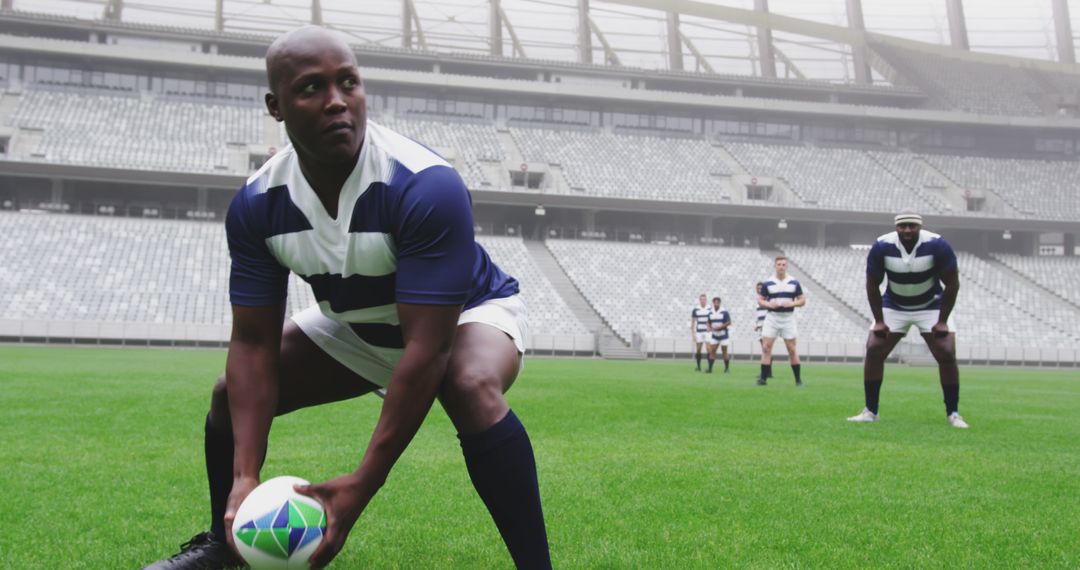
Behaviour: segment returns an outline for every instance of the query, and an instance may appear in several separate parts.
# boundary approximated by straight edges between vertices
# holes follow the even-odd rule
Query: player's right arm
[[[883,312],[883,304],[880,286],[885,277],[884,262],[884,256],[882,251],[876,243],[871,249],[867,257],[866,290],[867,296],[874,322],[871,328],[872,333],[880,338],[887,335],[889,330],[884,321]]]
[[[288,270],[280,265],[265,243],[270,233],[268,195],[249,192],[245,187],[234,198],[226,218],[226,229],[231,261],[229,290],[233,309],[233,322],[226,364],[226,384],[234,443],[234,484],[227,504],[225,518],[228,541],[232,542],[231,523],[241,502],[258,484],[262,459],[265,454],[268,434],[277,405],[280,346],[285,307]]]
[[[280,348],[285,303],[274,306],[252,307],[233,305],[233,324],[226,364],[226,382],[234,442],[234,480],[257,481],[273,416],[277,407]]]

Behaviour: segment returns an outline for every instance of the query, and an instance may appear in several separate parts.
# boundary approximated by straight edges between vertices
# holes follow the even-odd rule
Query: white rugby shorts
[[[710,336],[709,343],[711,345],[717,345],[721,346],[726,347],[730,346],[730,337],[726,339],[720,340]]]
[[[797,330],[796,319],[793,312],[787,313],[783,313],[769,312],[766,316],[762,327],[761,336],[765,338],[775,338],[779,337],[787,340],[796,339],[798,335]]]
[[[394,369],[405,349],[378,347],[365,342],[347,324],[328,317],[315,305],[295,314],[291,318],[304,333],[325,352],[346,367],[366,380],[383,388],[388,386]],[[507,298],[492,299],[461,313],[457,326],[475,322],[489,325],[507,334],[513,341],[521,358],[519,366],[524,367],[524,355],[528,331],[527,310],[518,294]]]
[[[903,311],[887,308],[883,308],[884,321],[890,332],[906,334],[912,326],[918,327],[920,333],[930,333],[933,325],[937,323],[939,316],[939,309],[908,311]],[[952,315],[946,321],[949,332],[956,332]]]
[[[711,333],[706,331],[707,332],[694,332],[695,338],[695,343],[702,343],[709,342],[711,338]]]

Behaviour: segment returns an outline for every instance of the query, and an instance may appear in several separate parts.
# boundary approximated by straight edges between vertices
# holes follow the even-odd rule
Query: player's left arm
[[[457,172],[441,165],[413,175],[394,204],[396,224],[392,233],[398,251],[395,292],[399,320],[405,345],[403,354],[393,372],[376,428],[357,470],[323,484],[310,486],[303,491],[320,499],[327,508],[327,529],[322,543],[312,555],[311,564],[317,569],[329,563],[343,546],[349,532],[371,499],[385,482],[394,464],[410,443],[430,409],[445,376],[459,317],[472,289],[477,252],[470,201],[467,191]]]
[[[342,548],[349,533],[363,511],[387,479],[392,468],[412,440],[432,406],[446,371],[462,306],[419,305],[398,303],[398,311],[405,341],[405,350],[392,375],[377,425],[357,470],[323,484],[308,487],[308,492],[324,504],[327,514],[327,528],[323,541],[310,559],[312,567],[320,568],[328,564]]]
[[[950,245],[942,240],[934,255],[934,262],[936,266],[941,268],[940,278],[943,285],[943,290],[938,320],[932,327],[931,331],[934,336],[943,337],[948,334],[948,320],[954,307],[959,289],[958,269],[956,256]]]
[[[938,320],[933,326],[931,330],[934,335],[940,337],[948,334],[948,327],[947,323],[955,304],[959,289],[959,284],[958,271],[955,266],[951,270],[944,272],[941,276],[941,280],[944,286]]]
[[[796,296],[791,306],[794,307],[801,307],[805,306],[806,302],[806,297],[805,292],[802,287],[800,282],[796,290]]]

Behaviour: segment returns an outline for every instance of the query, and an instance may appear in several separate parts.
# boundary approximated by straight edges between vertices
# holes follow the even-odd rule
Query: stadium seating
[[[974,113],[998,115],[1037,116],[1045,113],[1037,102],[1038,89],[1022,68],[1004,65],[983,63],[946,57],[941,55],[908,50],[894,46],[874,43],[873,49],[895,68],[927,92],[935,106],[942,109],[952,109]]]
[[[562,298],[557,294],[549,281],[543,274],[530,255],[520,237],[477,236],[477,240],[485,249],[502,270],[516,278],[519,282],[522,299],[528,310],[530,328],[534,333],[549,335],[589,335],[589,331],[575,316]]]
[[[1063,191],[1080,187],[1080,162],[1060,160],[1039,160],[927,154],[925,160],[961,187],[968,189],[989,189],[1020,212],[1033,214],[1041,218],[1074,220],[1080,217],[1080,196],[1075,192]]]
[[[941,204],[929,202],[922,191],[918,193],[883,167],[864,151],[856,149],[819,147],[799,145],[769,145],[757,143],[728,142],[723,145],[738,159],[750,174],[782,178],[806,205],[843,210],[862,210],[892,212],[912,207],[925,211],[938,211]]]
[[[1080,313],[1067,307],[1061,302],[971,254],[958,252],[958,264],[960,268],[961,288],[954,314],[959,338],[972,345],[1005,346],[1053,346],[1063,338],[1078,339],[1074,324],[1070,329],[1068,322],[1080,317]],[[788,244],[779,247],[802,269],[808,272],[837,298],[865,315],[867,319],[871,318],[865,292],[866,249],[854,249],[847,247],[814,248],[809,246]]]
[[[570,278],[598,312],[622,338],[629,339],[636,333],[643,337],[689,339],[690,313],[700,293],[721,297],[733,320],[733,338],[750,339],[756,316],[755,282],[771,275],[772,259],[755,249],[746,248],[686,246],[562,240],[550,239],[546,243]],[[814,302],[814,292],[807,287],[807,306],[798,310],[801,336],[815,340],[835,342],[861,342],[865,340],[865,328],[827,304]]]
[[[1036,283],[1036,284],[1080,307],[1080,281],[1074,277],[1080,275],[1080,258],[1076,257],[1050,256],[1024,256],[1013,254],[992,254],[993,258]]]
[[[107,322],[225,324],[232,322],[227,293],[229,262],[223,226],[217,223],[64,215],[42,215],[0,212],[0,235],[5,235],[5,247],[0,249],[0,315],[12,320],[82,320]],[[575,317],[530,258],[520,238],[482,236],[479,240],[499,265],[520,281],[533,332],[551,335],[588,335],[588,331]],[[309,285],[291,274],[286,313],[291,314],[315,304]]]
[[[715,203],[731,198],[722,186],[720,177],[732,175],[732,171],[705,139],[674,138],[629,134],[615,134],[586,129],[554,129],[511,127],[510,131],[525,160],[561,166],[571,190],[592,196],[613,198],[646,199],[687,202]]]
[[[192,172],[227,172],[237,170],[230,162],[228,144],[257,144],[263,142],[263,120],[265,109],[248,105],[174,101],[136,94],[128,95],[96,90],[47,90],[36,88],[23,91],[12,117],[13,126],[30,129],[39,129],[43,132],[37,158],[51,162],[120,168]]]
[[[930,211],[955,213],[950,205],[941,197],[935,194],[933,189],[945,187],[945,183],[932,174],[928,169],[917,163],[921,156],[906,152],[866,151],[868,155],[879,164],[894,175],[916,194],[923,202],[931,207]],[[914,201],[909,207],[918,209],[920,204]]]

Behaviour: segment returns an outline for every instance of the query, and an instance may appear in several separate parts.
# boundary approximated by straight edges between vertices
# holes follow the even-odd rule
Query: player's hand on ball
[[[888,326],[883,322],[875,322],[871,329],[872,333],[877,337],[882,338],[886,337],[890,330]]]
[[[232,528],[237,512],[241,504],[244,500],[260,483],[259,479],[255,477],[243,477],[234,479],[231,492],[228,498],[224,519],[225,525],[225,537],[230,547],[238,556],[240,552],[236,549]]]
[[[356,474],[347,474],[320,484],[293,487],[297,493],[314,498],[322,504],[327,516],[327,525],[322,542],[308,560],[312,569],[323,568],[333,560],[342,548],[352,528],[369,501],[370,497],[361,492]]]
[[[936,337],[945,337],[949,332],[947,323],[938,322],[933,325],[931,329],[931,333]]]

